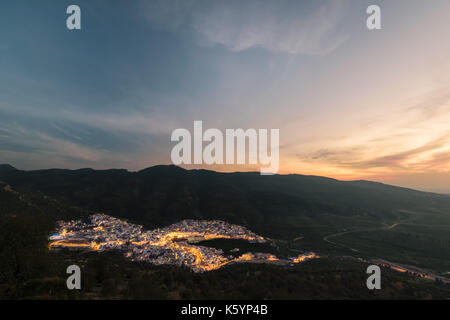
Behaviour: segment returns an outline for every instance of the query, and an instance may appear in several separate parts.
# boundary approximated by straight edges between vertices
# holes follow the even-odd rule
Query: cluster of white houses
[[[313,253],[306,254],[286,260],[281,260],[271,254],[261,253],[245,253],[238,257],[225,256],[222,250],[214,248],[196,245],[197,241],[216,239],[239,239],[257,243],[263,243],[267,240],[244,227],[217,220],[206,221],[202,220],[184,220],[164,228],[144,231],[142,227],[104,214],[94,214],[86,221],[81,220],[69,221],[59,221],[59,232],[50,236],[50,248],[64,248],[85,249],[98,251],[119,250],[123,252],[125,256],[133,261],[142,261],[158,265],[167,264],[188,266],[195,272],[203,272],[217,269],[229,263],[242,262],[270,262],[283,264],[288,263],[296,263],[316,257]]]

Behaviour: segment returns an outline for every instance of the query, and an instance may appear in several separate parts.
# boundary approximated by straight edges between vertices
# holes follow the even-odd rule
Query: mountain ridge
[[[337,231],[344,227],[393,222],[406,218],[405,212],[419,211],[434,207],[441,211],[450,208],[450,197],[367,181],[344,181],[318,176],[296,175],[278,175],[264,176],[256,173],[246,172],[225,173],[208,170],[189,170],[173,165],[158,165],[134,172],[123,169],[96,170],[87,168],[78,170],[60,169],[34,170],[28,171],[11,169],[12,166],[2,166],[8,170],[0,170],[0,181],[5,181],[15,190],[39,192],[87,210],[109,213],[118,217],[130,219],[150,227],[170,224],[186,218],[199,219],[219,219],[246,226],[250,226],[258,232],[273,236],[286,237],[308,231],[312,228],[321,228],[320,233]]]
[[[6,163],[4,164],[0,164],[0,174],[15,172],[13,173],[22,172],[32,173],[35,172],[67,172],[80,173],[84,172],[107,173],[112,173],[116,172],[121,173],[137,174],[160,173],[170,173],[175,172],[180,173],[193,174],[197,173],[204,174],[227,175],[250,175],[248,176],[260,175],[260,172],[246,171],[224,172],[206,169],[188,169],[178,166],[172,164],[168,165],[156,165],[135,171],[131,171],[127,169],[120,168],[98,169],[88,168],[70,169],[56,168],[42,169],[26,170],[18,169],[11,165]],[[334,178],[323,176],[292,173],[287,174],[276,174],[272,176],[289,177],[294,177],[318,179],[322,179],[326,181],[335,181],[341,183],[346,183],[367,184],[376,185],[417,192],[442,196],[448,196],[445,194],[434,192],[419,190],[411,188],[392,185],[381,182],[361,179],[353,180],[341,180]]]

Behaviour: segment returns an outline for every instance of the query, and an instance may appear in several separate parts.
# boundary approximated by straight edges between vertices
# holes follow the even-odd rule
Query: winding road
[[[390,230],[396,227],[401,224],[405,223],[411,219],[406,219],[406,220],[393,223],[392,225],[384,225],[380,227],[372,228],[364,228],[347,231],[340,232],[325,236],[323,239],[324,241],[334,245],[340,246],[348,249],[354,252],[360,252],[360,251],[356,249],[338,242],[331,241],[330,238],[333,238],[341,236],[346,234],[362,232],[368,232],[380,230]]]

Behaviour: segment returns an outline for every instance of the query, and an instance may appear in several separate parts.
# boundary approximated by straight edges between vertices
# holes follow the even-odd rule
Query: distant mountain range
[[[325,233],[352,227],[363,227],[369,224],[395,222],[408,217],[408,212],[415,211],[446,210],[450,208],[450,196],[412,190],[369,181],[343,181],[317,176],[295,175],[283,175],[263,176],[258,173],[222,173],[205,170],[188,170],[172,165],[164,165],[154,166],[134,173],[123,169],[100,170],[86,169],[73,170],[57,169],[26,171],[19,170],[8,164],[2,164],[0,168],[0,181],[4,181],[15,189],[42,193],[90,211],[99,211],[138,222],[150,227],[165,225],[187,218],[202,219],[220,219],[250,227],[253,231],[277,238],[290,238],[299,234],[310,233],[320,236]]]

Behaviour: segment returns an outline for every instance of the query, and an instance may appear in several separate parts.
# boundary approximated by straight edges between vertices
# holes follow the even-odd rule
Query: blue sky
[[[175,1],[84,1],[18,1],[2,1],[0,8],[0,161],[25,169],[60,167],[71,168],[89,167],[100,168],[122,167],[134,170],[161,163],[170,163],[171,133],[176,128],[192,128],[193,120],[203,120],[204,126],[218,128],[280,128],[282,173],[320,174],[344,179],[365,178],[430,190],[444,190],[446,185],[438,176],[448,177],[448,138],[449,74],[448,1],[357,1],[347,0],[325,1]],[[368,31],[365,25],[367,4],[378,3],[382,9],[383,30]],[[82,31],[70,31],[65,28],[66,9],[69,4],[78,4],[82,11]],[[227,171],[241,168],[216,168]]]

